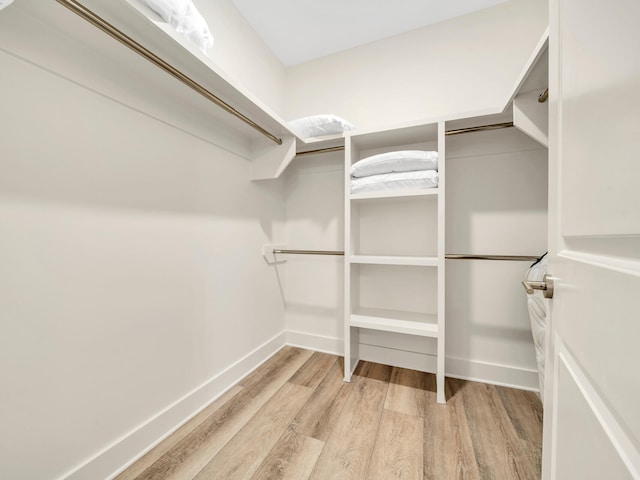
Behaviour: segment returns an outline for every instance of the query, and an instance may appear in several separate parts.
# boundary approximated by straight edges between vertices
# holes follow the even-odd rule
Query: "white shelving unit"
[[[375,132],[355,133],[347,136],[345,146],[345,382],[350,380],[359,360],[359,329],[435,338],[437,343],[436,357],[437,403],[445,403],[444,386],[445,333],[444,316],[445,297],[444,288],[444,202],[445,176],[444,123],[440,122]],[[422,150],[439,150],[439,188],[420,190],[407,190],[350,194],[350,166],[358,160],[379,153],[411,149]]]

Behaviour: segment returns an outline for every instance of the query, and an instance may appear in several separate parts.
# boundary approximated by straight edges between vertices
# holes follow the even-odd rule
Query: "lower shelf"
[[[426,314],[387,310],[364,308],[356,308],[350,317],[349,326],[369,329],[438,338],[439,334],[437,315],[433,314]]]

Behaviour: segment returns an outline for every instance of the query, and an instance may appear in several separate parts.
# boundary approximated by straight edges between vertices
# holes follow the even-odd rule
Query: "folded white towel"
[[[406,150],[404,151],[397,151],[374,155],[360,160],[352,165],[350,173],[354,177],[361,177],[386,173],[401,172],[419,170],[438,170],[438,151]]]
[[[358,193],[389,190],[418,189],[434,188],[438,186],[438,172],[434,170],[422,170],[420,171],[414,171],[391,173],[375,175],[351,179],[351,193]]]

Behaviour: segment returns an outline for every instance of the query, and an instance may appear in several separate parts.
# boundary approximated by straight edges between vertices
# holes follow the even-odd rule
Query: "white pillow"
[[[438,170],[438,152],[434,151],[408,150],[384,153],[368,157],[359,161],[352,165],[350,174],[354,177],[361,177],[380,174],[396,172],[401,172],[417,170]]]
[[[335,115],[329,114],[321,114],[301,118],[288,122],[294,131],[298,132],[300,137],[307,138],[335,134],[339,134],[345,131],[352,130],[356,128],[353,124]]]
[[[187,5],[189,0],[145,0],[146,4],[160,16],[164,22],[169,23],[176,22],[187,14]]]
[[[0,10],[1,10],[13,3],[13,0],[0,0]]]
[[[191,0],[145,0],[148,6],[158,14],[164,21],[168,23],[179,33],[196,45],[206,54],[208,49],[212,47],[214,42],[213,37],[205,20],[196,8]]]
[[[351,187],[351,193],[358,193],[380,191],[418,189],[436,188],[438,185],[438,172],[434,170],[421,170],[419,171],[412,171],[382,174],[356,178],[352,178],[350,183]]]

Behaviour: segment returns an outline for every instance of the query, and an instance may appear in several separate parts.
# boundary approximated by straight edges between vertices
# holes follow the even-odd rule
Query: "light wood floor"
[[[342,359],[336,356],[290,347],[286,347],[119,476],[116,480],[143,479],[221,479],[225,480],[264,479],[320,480],[337,479],[468,479],[507,480],[540,478],[542,431],[542,406],[535,393],[452,379],[446,379],[447,405],[435,404],[435,375],[361,361],[351,384],[343,383]]]

